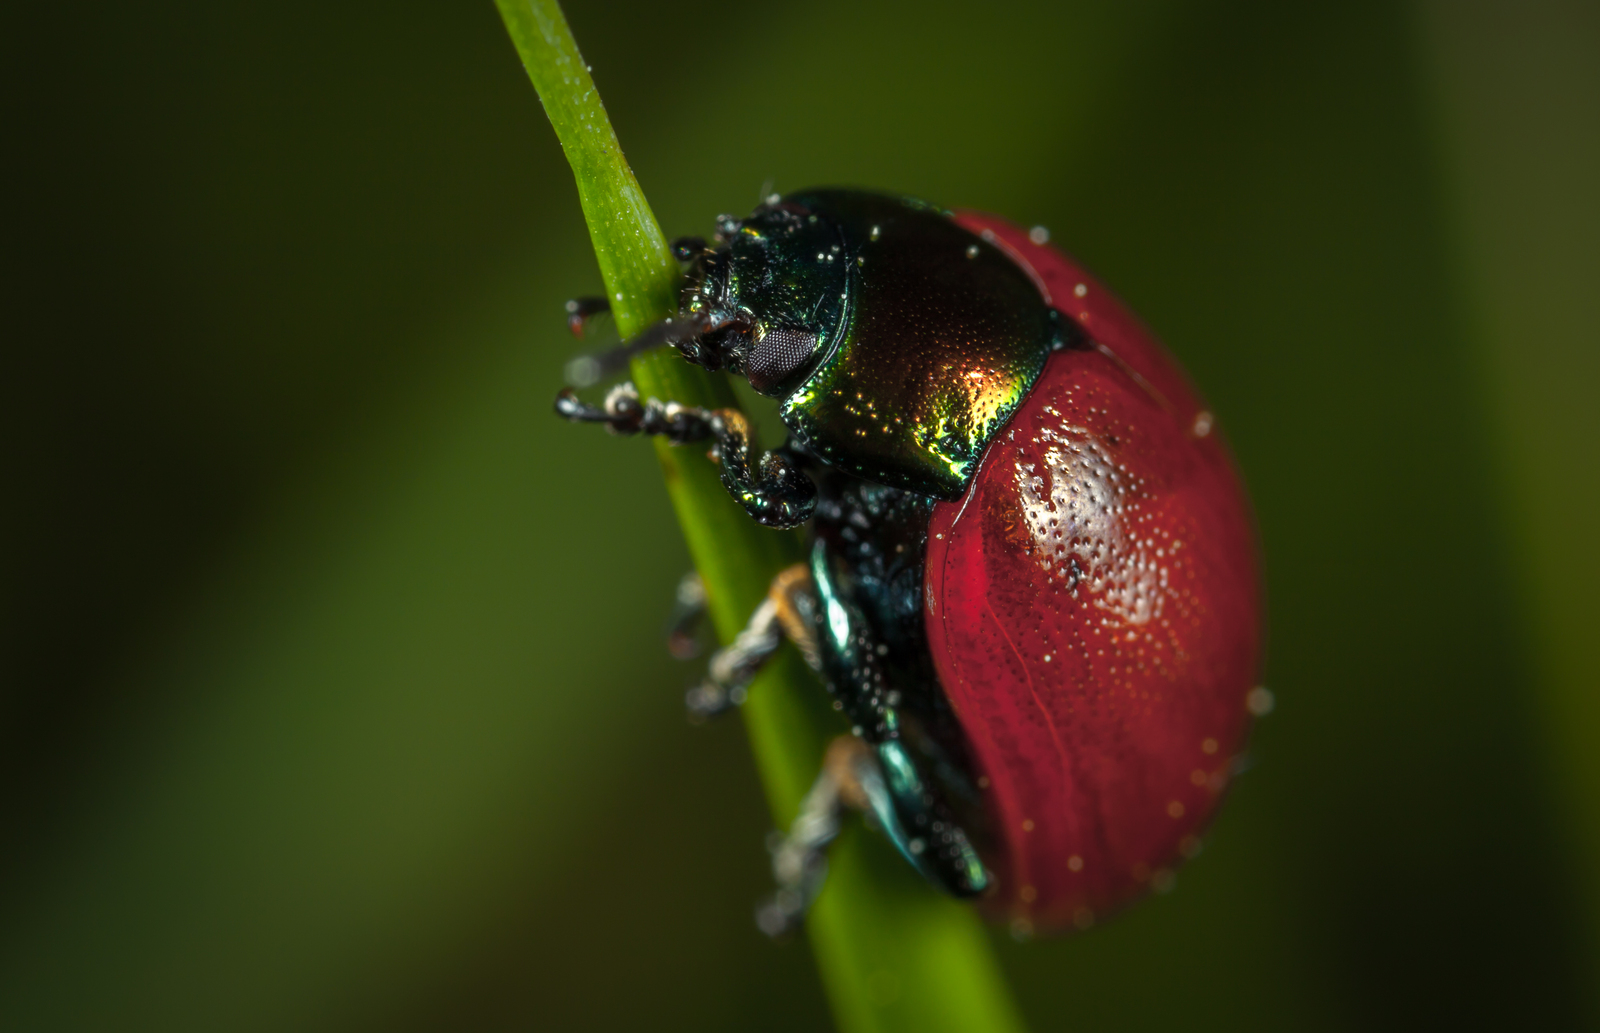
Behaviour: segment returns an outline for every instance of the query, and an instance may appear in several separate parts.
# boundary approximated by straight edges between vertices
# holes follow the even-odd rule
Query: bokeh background
[[[805,943],[769,944],[752,927],[768,823],[737,721],[690,729],[679,695],[695,672],[665,658],[659,631],[685,557],[647,447],[556,422],[549,407],[568,353],[560,302],[599,287],[568,169],[490,3],[165,1],[140,5],[11,5],[3,16],[6,76],[5,682],[0,704],[0,1028],[22,1030],[827,1029],[827,1012]],[[1600,1029],[1600,618],[1592,587],[1600,578],[1600,8],[1580,2],[1268,3],[654,3],[569,0],[569,18],[667,233],[706,233],[716,212],[748,210],[762,191],[836,182],[889,188],[1045,225],[1141,311],[1209,394],[1252,488],[1266,557],[1274,713],[1259,726],[1253,767],[1176,889],[1082,938],[997,948],[1036,1030]]]

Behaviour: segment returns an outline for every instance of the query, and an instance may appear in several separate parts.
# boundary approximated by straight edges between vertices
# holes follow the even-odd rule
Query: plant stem
[[[833,846],[827,885],[806,924],[839,1026],[849,1033],[971,1031],[1006,1033],[1023,1028],[984,931],[972,910],[934,892],[878,838],[853,830]],[[497,0],[500,12],[573,169],[582,206],[618,328],[626,338],[676,311],[677,264],[621,150],[583,59],[556,0]],[[671,447],[657,440],[656,446],[674,508],[708,595],[711,617],[721,641],[730,641],[764,597],[771,576],[802,557],[796,536],[761,528],[727,494],[713,465],[699,449]],[[754,683],[743,711],[772,814],[780,827],[787,827],[815,776],[827,740],[845,730],[795,651],[787,647]],[[668,349],[636,356],[631,373],[642,395],[711,408],[737,404],[727,380],[691,366]]]

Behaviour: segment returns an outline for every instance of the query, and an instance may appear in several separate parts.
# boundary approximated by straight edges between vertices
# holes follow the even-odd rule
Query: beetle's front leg
[[[736,409],[707,410],[653,399],[641,401],[637,389],[630,381],[613,386],[601,408],[582,402],[570,388],[559,392],[554,409],[568,421],[604,423],[613,433],[661,435],[676,445],[710,438],[715,441],[714,454],[721,465],[721,480],[728,491],[759,524],[780,529],[794,528],[812,517],[816,502],[816,486],[782,450],[754,455],[749,420]]]
[[[747,418],[738,410],[724,409],[715,411],[716,453],[721,464],[723,485],[757,522],[778,529],[793,528],[809,520],[814,512],[817,498],[816,486],[795,464],[789,455],[779,449],[752,457],[751,432]]]
[[[713,436],[716,414],[708,410],[680,405],[674,402],[663,403],[656,399],[640,400],[637,390],[631,382],[623,382],[610,389],[601,408],[584,403],[570,388],[560,391],[554,404],[557,414],[571,421],[602,423],[613,433],[621,435],[643,434],[663,436],[675,445],[708,439]]]

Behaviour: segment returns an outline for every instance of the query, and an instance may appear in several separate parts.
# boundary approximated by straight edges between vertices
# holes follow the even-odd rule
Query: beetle
[[[761,664],[788,638],[822,676],[853,731],[832,743],[800,816],[773,855],[779,891],[757,914],[761,927],[774,935],[800,921],[824,878],[826,849],[846,808],[860,810],[932,884],[978,905],[1020,937],[1089,926],[1149,890],[1170,885],[1172,867],[1193,853],[1236,767],[1260,693],[1261,616],[1256,546],[1248,500],[1214,419],[1173,359],[1102,285],[1035,231],[978,213],[952,213],[918,200],[839,188],[771,196],[746,218],[720,217],[712,242],[686,237],[673,245],[686,270],[678,314],[644,331],[615,354],[669,344],[693,364],[738,375],[777,403],[789,440],[757,454],[745,416],[642,398],[625,382],[594,407],[566,389],[556,400],[561,416],[679,442],[710,441],[724,484],[755,520],[778,529],[808,524],[808,561],[782,573],[743,633],[712,657],[708,678],[688,694],[691,711],[704,717],[736,705]],[[570,303],[576,328],[604,302]]]

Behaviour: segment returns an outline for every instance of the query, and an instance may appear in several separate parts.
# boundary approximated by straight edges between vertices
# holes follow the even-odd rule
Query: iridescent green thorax
[[[833,239],[821,248],[822,236],[808,237],[805,266],[777,279],[768,274],[761,288],[794,313],[812,305],[822,337],[817,352],[820,360],[784,398],[781,416],[798,440],[829,465],[874,482],[948,500],[961,496],[988,442],[1012,415],[1040,373],[1056,338],[1050,311],[1028,276],[999,249],[953,223],[946,213],[919,202],[850,191],[819,191],[785,197],[781,205],[811,228],[831,227]]]

